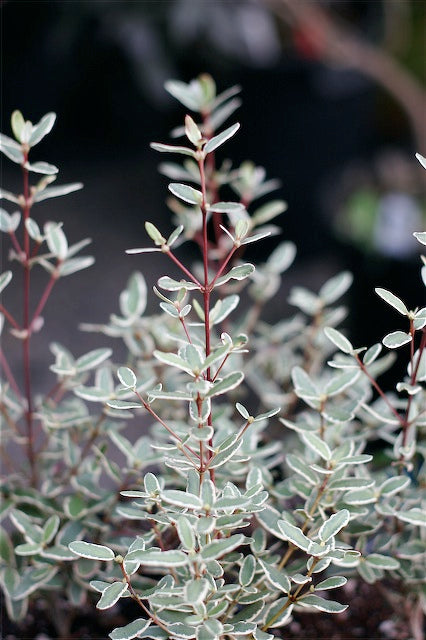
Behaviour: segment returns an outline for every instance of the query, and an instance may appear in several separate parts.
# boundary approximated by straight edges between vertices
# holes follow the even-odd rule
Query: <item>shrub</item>
[[[42,325],[41,314],[57,280],[92,265],[92,257],[76,257],[87,241],[69,247],[62,224],[48,222],[41,231],[32,213],[35,203],[79,189],[81,185],[50,186],[58,170],[47,162],[29,162],[29,152],[53,127],[55,114],[48,114],[35,126],[15,111],[11,118],[15,140],[1,136],[1,150],[23,170],[23,194],[2,191],[2,197],[21,209],[13,214],[1,210],[1,229],[12,240],[11,259],[23,269],[23,320],[21,324],[2,304],[1,311],[14,339],[22,341],[23,388],[1,352],[4,375],[1,402],[3,420],[2,451],[6,475],[2,480],[1,582],[10,619],[22,620],[32,597],[51,600],[60,636],[66,638],[75,612],[89,597],[101,611],[128,597],[140,607],[140,617],[109,633],[113,640],[141,638],[273,638],[299,612],[315,610],[335,614],[347,608],[328,593],[343,586],[349,576],[383,584],[398,613],[408,609],[414,637],[422,637],[417,624],[424,601],[425,519],[424,508],[425,450],[418,437],[426,422],[423,382],[426,378],[426,308],[408,309],[400,298],[381,287],[375,290],[398,320],[397,329],[369,348],[355,348],[339,327],[347,313],[339,302],[352,283],[347,271],[328,280],[317,293],[295,286],[288,297],[296,315],[270,325],[261,319],[262,309],[278,295],[282,276],[296,256],[292,242],[280,242],[260,266],[243,260],[249,244],[280,233],[273,220],[287,208],[283,200],[265,199],[279,184],[266,178],[264,169],[246,161],[235,169],[227,159],[217,165],[216,152],[238,131],[238,123],[219,130],[240,104],[237,86],[217,96],[214,81],[205,74],[189,84],[169,82],[165,88],[198,118],[189,117],[172,135],[187,139],[182,145],[153,143],[155,151],[184,156],[183,164],[164,162],[159,170],[171,180],[169,204],[177,226],[144,224],[152,246],[127,252],[164,254],[181,272],[182,280],[163,275],[154,289],[162,313],[146,316],[147,286],[141,271],[133,273],[119,299],[119,309],[105,325],[83,327],[123,341],[128,351],[127,361],[114,363],[110,347],[79,354],[53,342],[55,385],[45,396],[33,397],[30,344]],[[404,350],[408,354],[406,376],[390,391],[384,391],[377,380]],[[30,296],[33,267],[47,272],[47,286],[32,310]],[[190,240],[199,246],[201,261],[185,266],[175,249]],[[141,437],[132,442],[126,428],[131,419],[141,425]],[[1,289],[10,284],[12,270],[1,275]],[[28,185],[33,172],[44,175],[35,186]],[[425,232],[415,235],[425,245]]]

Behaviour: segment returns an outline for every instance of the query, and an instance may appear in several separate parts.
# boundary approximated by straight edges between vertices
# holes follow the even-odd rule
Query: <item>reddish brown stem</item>
[[[58,273],[56,269],[52,274],[44,291],[40,299],[31,321],[28,330],[30,334],[33,329],[34,325],[36,321],[40,315],[44,307],[47,302],[51,292],[58,278]],[[57,267],[59,267],[62,262],[58,261]]]
[[[14,391],[18,397],[23,398],[20,390],[11,370],[5,355],[0,348],[0,364],[9,383],[11,387]]]
[[[165,252],[169,257],[190,279],[193,282],[202,289],[203,289],[203,287],[196,277],[189,271],[173,253],[170,250]]]
[[[0,311],[14,328],[19,331],[22,329],[12,315],[7,310],[1,303],[0,306]]]

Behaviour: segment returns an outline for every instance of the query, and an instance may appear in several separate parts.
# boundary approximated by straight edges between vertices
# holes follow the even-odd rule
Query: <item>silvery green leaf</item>
[[[287,210],[288,206],[287,203],[281,200],[274,200],[263,205],[256,210],[251,217],[253,226],[258,226],[264,224],[268,222]]]
[[[11,229],[11,218],[8,212],[0,207],[0,231],[7,233],[12,230]]]
[[[42,530],[39,526],[34,524],[27,514],[17,508],[13,508],[9,515],[10,519],[15,527],[22,533],[27,541],[37,543],[42,543]]]
[[[38,568],[31,567],[24,569],[20,576],[20,580],[13,594],[13,600],[21,600],[36,591],[41,587],[49,582],[55,575],[58,571],[58,566],[53,567],[49,565]]]
[[[221,277],[216,280],[215,287],[220,286],[227,282],[231,279],[240,280],[247,278],[250,274],[254,272],[255,268],[253,264],[247,263],[232,268],[228,273]]]
[[[34,202],[39,202],[51,198],[57,197],[68,194],[83,188],[83,184],[78,182],[79,183],[71,183],[69,184],[51,187],[48,187],[42,190],[36,192],[34,196]]]
[[[203,104],[203,96],[201,87],[197,81],[193,81],[189,84],[176,80],[169,80],[164,84],[165,88],[169,93],[186,107],[193,111],[199,111],[199,110]]]
[[[321,299],[326,305],[330,305],[337,301],[348,290],[352,283],[353,277],[350,272],[345,271],[335,276],[326,282],[320,289],[318,294]]]
[[[384,337],[382,341],[384,345],[390,349],[394,349],[404,345],[412,341],[412,336],[408,333],[401,331],[395,331],[388,334]]]
[[[94,264],[95,259],[92,255],[83,257],[68,259],[60,266],[59,271],[59,276],[64,277],[73,274],[84,269],[88,268]]]
[[[170,247],[174,244],[179,237],[183,231],[184,229],[183,225],[179,225],[170,235],[167,241],[167,245]]]
[[[245,245],[253,243],[265,238],[271,235],[273,233],[272,232],[268,230],[269,231],[260,232],[256,234],[252,235],[241,240],[241,245]]]
[[[156,359],[165,364],[175,367],[188,373],[192,374],[192,370],[188,362],[176,354],[169,352],[163,352],[156,350],[153,353]]]
[[[46,175],[53,175],[59,172],[57,167],[44,161],[41,161],[31,164],[27,162],[25,165],[25,168],[30,171],[37,173],[40,173]]]
[[[277,524],[278,524],[279,529],[284,537],[286,539],[299,548],[307,553],[311,542],[304,534],[301,529],[288,522],[285,520],[280,519]]]
[[[426,515],[425,511],[419,508],[415,507],[405,511],[398,511],[395,515],[401,520],[410,524],[426,527]]]
[[[378,489],[381,495],[388,497],[394,495],[398,493],[407,487],[412,482],[408,476],[394,476],[396,477],[389,478],[382,483]]]
[[[335,536],[342,529],[347,526],[350,519],[350,513],[346,508],[335,513],[322,524],[318,532],[318,536],[322,542],[327,542],[331,538]]]
[[[363,359],[363,363],[367,366],[374,362],[380,354],[382,350],[382,346],[380,343],[376,343],[365,352]]]
[[[0,292],[3,291],[10,282],[13,276],[13,275],[11,270],[3,272],[0,276]]]
[[[187,550],[194,550],[196,542],[193,525],[190,523],[189,519],[182,515],[177,518],[176,523],[177,532],[180,540],[183,546]]]
[[[151,620],[146,620],[142,618],[139,618],[122,627],[116,627],[109,635],[110,640],[132,640],[135,638],[141,637],[142,632],[143,632],[148,628],[151,623]]]
[[[75,559],[75,555],[66,548],[66,547],[54,545],[43,549],[40,553],[41,556],[48,559],[55,560],[62,562],[63,561],[67,561]]]
[[[254,422],[259,422],[272,417],[276,415],[280,412],[281,408],[280,407],[276,407],[260,414],[256,415],[254,419]]]
[[[364,464],[373,460],[373,456],[369,454],[361,454],[353,456],[348,456],[341,458],[338,462],[339,465],[355,465]]]
[[[166,239],[162,236],[160,232],[155,225],[148,221],[146,221],[145,224],[145,228],[147,233],[157,246],[161,246],[165,244],[166,243]]]
[[[39,243],[41,243],[44,239],[39,227],[35,220],[31,218],[27,218],[25,221],[25,226],[28,233],[31,238],[35,241]]]
[[[298,604],[303,605],[307,605],[321,611],[334,614],[341,613],[347,609],[349,605],[344,605],[335,601],[325,599],[313,594],[303,596],[297,600]]]
[[[302,438],[305,444],[326,461],[330,460],[332,458],[332,454],[330,449],[326,442],[314,433],[303,433]]]
[[[120,367],[117,371],[117,376],[124,388],[134,389],[137,384],[137,379],[134,373],[130,368],[126,367]]]
[[[191,493],[179,490],[169,489],[171,490],[164,490],[161,495],[164,500],[169,503],[181,507],[191,509],[202,509],[202,500],[197,496]]]
[[[173,153],[185,155],[192,157],[195,157],[194,151],[192,149],[182,146],[176,146],[167,144],[157,143],[154,142],[149,145],[152,149],[160,152]]]
[[[184,201],[190,204],[196,205],[200,206],[203,200],[203,196],[202,192],[193,188],[188,185],[183,184],[179,183],[171,183],[168,187],[172,194]]]
[[[310,316],[314,316],[318,311],[321,307],[321,301],[318,296],[317,296],[303,287],[295,286],[290,290],[290,294],[288,300],[290,304],[297,307],[306,314]]]
[[[46,223],[44,227],[44,232],[46,237],[46,241],[50,252],[56,257],[61,260],[64,260],[66,258],[68,250],[68,243],[65,235],[62,230],[61,225],[54,223]]]
[[[228,392],[240,385],[244,378],[244,374],[239,371],[228,374],[222,378],[214,382],[210,390],[207,392],[206,397],[214,397]]]
[[[332,576],[322,581],[315,585],[315,590],[329,590],[342,587],[347,583],[347,578],[342,576]]]
[[[39,143],[51,130],[55,122],[56,118],[56,113],[50,112],[42,117],[38,123],[32,127],[32,131],[28,141],[29,146],[32,147]]]
[[[426,245],[426,231],[424,232],[417,232],[413,233],[414,237],[421,243],[425,245]],[[423,157],[423,159],[426,163],[426,161]]]
[[[374,486],[374,480],[370,480],[362,478],[350,477],[349,478],[335,479],[330,481],[327,486],[329,490],[342,490],[346,491],[356,489],[364,488],[368,488]]]
[[[235,134],[240,127],[240,123],[235,123],[217,135],[213,137],[208,141],[204,147],[204,152],[209,153],[215,150]]]
[[[192,144],[197,147],[202,139],[202,135],[200,130],[190,115],[185,115],[185,133],[187,137]]]
[[[20,203],[18,196],[12,193],[1,188],[0,189],[0,199],[5,199],[16,204]]]
[[[209,543],[202,548],[200,554],[201,558],[206,562],[219,558],[229,553],[244,544],[247,540],[243,534],[234,534],[227,538],[219,539]]]
[[[328,339],[332,342],[343,352],[349,354],[353,353],[354,349],[350,342],[342,333],[331,327],[325,327],[324,332]]]
[[[200,289],[199,285],[193,282],[181,280],[177,281],[167,276],[164,276],[158,279],[158,286],[169,291],[179,291],[182,289],[189,290],[195,290]]]
[[[283,242],[276,247],[267,260],[266,265],[268,272],[279,274],[287,270],[293,262],[296,255],[296,247],[294,243],[290,242]]]
[[[136,561],[145,566],[164,567],[168,568],[182,566],[186,565],[188,562],[188,557],[182,550],[174,550],[158,551],[149,549],[147,550],[136,550],[129,552],[126,556],[126,561]]]
[[[202,371],[204,371],[210,367],[219,360],[223,359],[230,350],[230,346],[228,344],[224,344],[213,351],[210,354],[204,361],[202,365]]]
[[[10,159],[14,162],[19,164],[23,164],[24,160],[24,156],[21,149],[21,145],[15,141],[4,134],[0,134],[0,151],[2,152]]]
[[[426,158],[419,153],[416,153],[415,155],[417,159],[424,168],[426,169]],[[425,243],[426,245],[426,242]]]
[[[80,357],[76,360],[75,365],[79,373],[95,368],[110,357],[112,354],[112,350],[109,348],[100,348],[91,351]]]
[[[426,325],[426,307],[423,307],[416,312],[413,324],[415,330],[419,330],[425,327]]]
[[[250,416],[249,412],[247,410],[242,404],[238,403],[235,404],[237,410],[243,418],[247,420]]]
[[[58,515],[52,515],[46,522],[43,528],[43,544],[47,544],[51,542],[55,536],[58,530],[60,523],[60,519]]]
[[[115,555],[113,551],[109,548],[103,545],[100,545],[83,541],[72,541],[68,546],[71,551],[76,555],[85,558],[96,560],[106,561],[114,559]]]
[[[342,393],[346,389],[354,384],[359,377],[361,373],[360,369],[356,369],[341,373],[334,376],[329,381],[326,386],[323,393],[329,397]]]
[[[245,557],[243,562],[240,568],[239,575],[239,582],[243,587],[247,587],[253,580],[255,574],[256,568],[256,558],[250,554]]]
[[[96,608],[102,610],[108,609],[114,605],[128,589],[127,583],[121,581],[119,582],[115,582],[110,585],[104,590],[100,599],[96,605]]]
[[[291,590],[291,584],[289,579],[286,573],[282,570],[278,569],[269,563],[260,558],[258,560],[265,574],[268,581],[276,588],[280,591],[288,594]]]
[[[240,203],[234,202],[218,202],[209,206],[209,211],[216,213],[231,213],[238,212],[244,209],[244,205]]]
[[[360,505],[373,503],[377,501],[377,497],[374,489],[370,488],[364,489],[358,489],[350,491],[344,495],[344,502],[350,505]]]
[[[408,315],[408,310],[404,303],[395,295],[389,291],[385,289],[381,288],[375,288],[375,292],[386,302],[391,306],[397,310],[400,314],[404,315]]]
[[[186,583],[184,589],[184,598],[190,605],[204,601],[205,598],[209,590],[209,583],[207,579],[194,579]]]
[[[42,544],[32,543],[26,543],[15,546],[15,553],[20,556],[30,556],[39,554],[42,549]]]
[[[126,401],[124,400],[111,400],[107,402],[107,404],[111,409],[121,410],[140,409],[142,405],[139,403]]]
[[[235,98],[230,100],[222,106],[214,110],[210,117],[210,125],[213,130],[217,130],[242,104],[241,100],[239,98]]]
[[[269,627],[273,628],[277,628],[286,625],[290,620],[294,605],[295,604],[289,604],[289,598],[279,598],[268,607],[266,614],[266,623]]]
[[[392,557],[383,555],[381,554],[373,553],[365,556],[365,562],[374,568],[382,569],[387,570],[395,570],[399,568],[400,564],[398,560]]]
[[[297,456],[293,454],[288,454],[286,457],[286,461],[289,467],[294,471],[303,477],[308,482],[313,486],[316,486],[318,482],[318,477],[316,473],[301,459]]]
[[[11,119],[11,127],[16,139],[22,143],[21,137],[23,129],[25,125],[25,121],[22,114],[19,110],[15,110],[12,114]]]

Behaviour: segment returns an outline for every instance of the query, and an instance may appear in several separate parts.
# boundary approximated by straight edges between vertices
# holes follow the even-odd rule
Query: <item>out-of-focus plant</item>
[[[279,184],[249,161],[236,168],[228,161],[216,162],[222,146],[239,131],[239,123],[221,128],[239,105],[237,86],[218,95],[212,77],[204,75],[188,84],[170,81],[166,89],[192,113],[172,135],[186,138],[182,144],[152,143],[155,151],[183,156],[183,163],[165,162],[159,168],[170,180],[170,207],[177,223],[173,230],[144,224],[153,246],[129,250],[130,254],[161,253],[181,271],[182,280],[163,275],[154,289],[162,312],[146,317],[147,285],[140,271],[132,275],[108,324],[84,327],[123,341],[128,349],[127,362],[111,363],[112,350],[100,348],[78,357],[56,342],[52,346],[56,386],[44,397],[32,398],[29,343],[55,280],[88,265],[91,259],[73,257],[83,243],[69,248],[61,225],[48,223],[42,232],[29,214],[33,201],[65,193],[78,187],[48,188],[48,179],[30,189],[27,171],[57,172],[50,164],[28,162],[28,148],[54,125],[50,113],[35,127],[15,111],[12,120],[16,141],[3,135],[1,149],[24,170],[24,194],[1,193],[22,209],[23,217],[2,211],[2,230],[9,234],[14,247],[11,255],[24,269],[24,321],[22,326],[3,305],[2,312],[15,338],[22,340],[25,384],[23,393],[3,354],[5,380],[2,387],[3,455],[10,468],[2,483],[1,581],[10,618],[22,619],[31,598],[46,598],[61,612],[59,637],[68,636],[74,610],[97,594],[97,610],[104,611],[125,598],[135,601],[141,613],[109,633],[112,640],[139,638],[195,638],[202,640],[243,637],[266,640],[280,634],[292,617],[312,610],[336,614],[347,608],[328,593],[344,586],[349,576],[383,584],[399,615],[408,610],[414,638],[420,640],[424,588],[425,532],[424,495],[424,448],[419,435],[425,424],[426,308],[409,309],[397,295],[378,287],[377,294],[403,318],[397,329],[369,348],[355,348],[338,327],[347,310],[338,303],[352,283],[348,271],[331,278],[315,293],[296,286],[288,299],[298,312],[271,325],[261,320],[263,306],[276,300],[284,273],[296,255],[291,242],[280,242],[259,266],[243,260],[249,245],[279,232],[272,221],[287,208],[283,200],[264,200]],[[399,349],[407,351],[407,373],[392,392],[384,392],[377,379],[391,366]],[[28,295],[31,266],[42,266],[50,276],[47,290],[31,315]],[[200,262],[184,264],[177,248],[189,239],[200,247]],[[144,415],[151,424],[134,443],[127,431],[127,423]],[[370,441],[383,441],[385,450],[379,462],[370,451]],[[278,440],[269,434],[273,422],[283,430]],[[2,287],[10,283],[11,271],[2,274]],[[426,234],[418,232],[415,237],[426,245]]]

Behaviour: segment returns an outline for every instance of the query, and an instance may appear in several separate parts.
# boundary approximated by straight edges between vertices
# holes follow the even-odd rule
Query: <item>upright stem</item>
[[[24,219],[23,234],[24,232],[24,251],[25,255],[24,268],[24,288],[23,311],[23,328],[26,333],[23,339],[24,386],[27,405],[25,416],[27,427],[27,452],[31,473],[31,480],[32,486],[36,486],[37,482],[35,463],[33,419],[33,414],[32,391],[30,361],[30,238],[27,230],[26,221],[29,217],[30,211],[29,188],[29,180],[28,171],[23,165],[23,180],[24,200],[25,204],[23,209]],[[24,154],[24,166],[28,160],[28,151]]]

